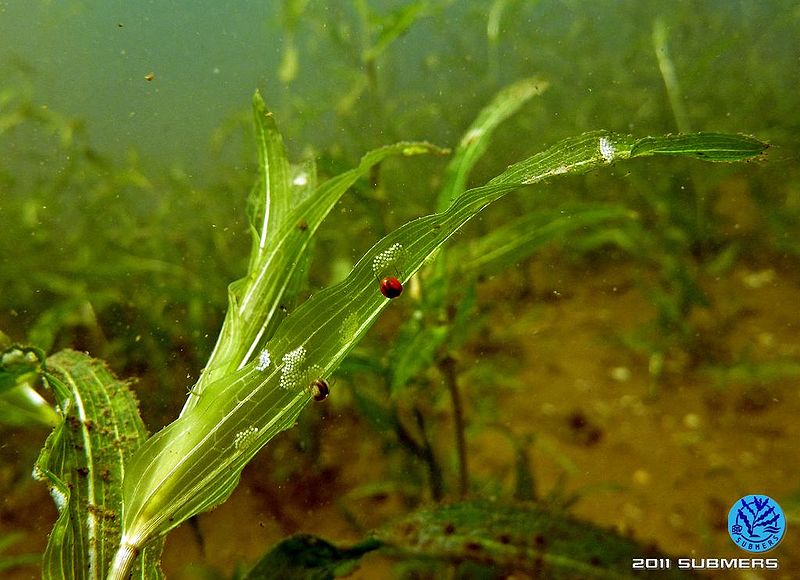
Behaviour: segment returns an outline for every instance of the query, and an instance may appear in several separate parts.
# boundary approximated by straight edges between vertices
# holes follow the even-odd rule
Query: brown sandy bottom
[[[677,360],[661,385],[653,389],[645,358],[621,346],[619,337],[652,319],[652,309],[630,277],[630,271],[611,266],[587,273],[574,269],[563,276],[534,267],[536,296],[503,298],[509,292],[507,278],[485,285],[481,301],[493,301],[490,338],[482,338],[521,357],[519,376],[501,378],[516,387],[499,389],[498,417],[518,437],[532,436],[531,463],[540,496],[563,486],[562,494],[580,494],[572,512],[575,516],[625,533],[677,556],[738,558],[750,556],[734,545],[726,532],[726,516],[734,500],[751,493],[767,494],[779,500],[798,491],[800,390],[797,376],[767,381],[729,380],[722,386],[705,369]],[[171,578],[195,578],[198,570],[186,567],[189,561],[204,562],[219,570],[232,570],[238,561],[252,562],[269,545],[292,532],[314,533],[340,545],[356,542],[364,536],[343,515],[342,502],[353,512],[360,527],[368,529],[404,512],[403,502],[389,494],[354,502],[338,501],[350,491],[386,476],[388,467],[379,442],[366,423],[335,404],[323,412],[321,461],[308,473],[282,485],[269,483],[277,456],[261,456],[246,471],[242,485],[227,504],[199,519],[200,532],[207,548],[203,557],[196,534],[186,526],[169,537],[164,564]],[[706,285],[713,307],[698,314],[698,328],[712,328],[716,334],[707,341],[734,358],[744,352],[753,363],[800,357],[800,309],[794,307],[800,294],[800,282],[794,272],[741,268]],[[511,497],[514,483],[514,451],[507,435],[472,423],[467,439],[474,497]],[[729,572],[716,577],[753,578],[800,578],[800,539],[792,526],[781,545],[768,555],[780,558],[781,572]],[[390,560],[370,554],[352,579],[394,578]],[[470,370],[460,376],[469,419],[476,416],[476,395],[470,392]],[[447,426],[437,432],[451,434],[449,411],[443,407],[436,418]],[[480,355],[464,354],[460,366],[480,365]],[[440,442],[440,456],[452,456],[452,438]],[[724,333],[708,321],[726,320]],[[456,472],[452,462],[445,464],[452,483]]]
[[[767,494],[780,501],[798,491],[800,391],[798,377],[718,382],[701,366],[678,359],[654,391],[644,356],[620,345],[620,337],[652,319],[653,312],[628,270],[614,265],[587,269],[560,264],[557,269],[534,265],[528,276],[536,290],[523,293],[523,282],[510,284],[507,276],[483,285],[480,299],[493,316],[487,332],[460,355],[461,381],[469,425],[467,441],[473,497],[511,498],[514,482],[514,450],[504,429],[481,424],[480,394],[471,389],[482,364],[492,356],[480,354],[489,343],[519,359],[513,376],[498,377],[496,421],[519,437],[532,437],[531,464],[540,497],[560,488],[564,495],[580,494],[572,512],[575,516],[623,532],[678,557],[749,557],[732,543],[726,531],[726,514],[735,500],[749,493]],[[185,524],[168,536],[163,566],[170,579],[208,578],[210,569],[229,578],[236,567],[250,565],[274,542],[296,532],[314,533],[342,546],[359,541],[367,530],[411,509],[396,494],[377,494],[361,499],[345,499],[349,492],[387,477],[401,482],[407,474],[390,472],[398,463],[388,461],[380,442],[366,422],[350,410],[346,385],[341,380],[327,404],[310,406],[300,421],[317,420],[308,413],[320,414],[320,460],[303,468],[292,434],[281,436],[248,466],[239,487],[225,505],[198,518],[196,527]],[[703,282],[713,305],[697,315],[697,324],[719,356],[758,362],[800,358],[800,279],[793,268],[758,269],[742,265],[722,279]],[[3,463],[0,531],[25,530],[26,542],[11,552],[42,551],[55,511],[44,486],[18,476],[23,468]],[[768,555],[780,558],[780,572],[729,572],[715,577],[748,578],[800,578],[800,540],[796,526],[790,526],[781,545]],[[390,559],[370,554],[351,578],[374,579],[395,577]],[[452,458],[454,445],[448,406],[436,409],[439,457]],[[29,568],[4,574],[4,578],[36,578],[39,571]],[[446,479],[455,481],[455,464],[445,460]],[[5,460],[15,440],[3,442]],[[343,504],[356,520],[344,516]]]

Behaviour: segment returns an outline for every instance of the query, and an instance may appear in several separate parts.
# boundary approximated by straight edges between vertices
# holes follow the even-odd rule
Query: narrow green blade
[[[483,187],[467,190],[446,211],[410,221],[378,242],[362,258],[343,282],[313,295],[280,325],[254,361],[208,384],[194,407],[151,439],[132,457],[125,483],[125,544],[139,547],[190,517],[223,501],[233,489],[246,462],[277,433],[292,426],[300,412],[312,399],[309,382],[329,376],[391,302],[380,293],[376,279],[396,272],[404,283],[456,232],[487,205],[519,187],[559,175],[587,171],[630,158],[639,141],[628,135],[599,131],[565,140],[545,151],[515,165]],[[638,154],[699,155],[705,145],[716,152],[719,141],[715,136],[698,137],[691,148],[681,147],[679,151],[661,150]],[[738,159],[751,157],[767,147],[763,143],[757,152],[750,138],[733,138],[728,141],[729,156]]]
[[[557,210],[527,215],[498,228],[475,240],[450,251],[449,260],[449,275],[457,277],[484,275],[498,272],[511,265],[518,263],[546,244],[576,231],[591,227],[593,232],[605,224],[635,219],[636,215],[627,208],[619,206],[604,206],[595,204],[568,207]]]
[[[530,78],[516,82],[499,92],[492,101],[479,114],[464,134],[445,173],[444,182],[440,192],[437,210],[443,211],[464,191],[470,173],[477,162],[485,153],[498,126],[514,114],[528,101],[533,97],[542,94],[548,87],[548,82],[535,78]]]
[[[765,144],[753,137],[748,136],[712,133],[698,133],[682,135],[671,135],[660,137],[649,137],[638,140],[629,154],[633,157],[661,154],[691,156],[707,161],[720,162],[730,162],[746,160],[759,155],[766,149]]]
[[[283,313],[282,304],[293,302],[292,292],[296,290],[313,234],[343,194],[374,166],[390,156],[410,156],[444,151],[427,143],[403,142],[380,148],[366,154],[358,166],[317,186],[313,165],[305,164],[291,166],[286,157],[281,136],[260,95],[256,93],[253,102],[259,160],[259,177],[249,199],[253,243],[248,275],[229,286],[229,307],[217,344],[199,381],[191,390],[183,411],[187,412],[195,406],[208,384],[240,369],[258,353],[274,331]]]

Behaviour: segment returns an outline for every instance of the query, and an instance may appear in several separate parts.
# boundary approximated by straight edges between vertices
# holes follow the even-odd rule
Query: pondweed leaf
[[[697,133],[682,135],[672,135],[661,137],[649,137],[638,140],[630,153],[632,157],[658,154],[683,155],[716,162],[727,162],[738,161],[759,155],[766,149],[765,144],[754,138],[740,135],[735,135],[711,133]]]
[[[441,560],[456,563],[471,562],[505,574],[521,573],[526,576],[565,579],[609,578],[620,579],[639,577],[630,568],[634,557],[664,557],[664,555],[605,529],[573,519],[561,513],[552,513],[533,504],[475,501],[422,509],[380,530],[375,537],[382,543],[381,551],[399,556]],[[692,575],[679,570],[665,571],[666,578],[686,578]]]
[[[16,346],[10,346],[0,353],[0,395],[22,384],[27,384],[40,373],[40,360],[43,356],[43,352],[31,348]]]
[[[295,166],[289,164],[280,134],[260,95],[256,92],[253,102],[259,163],[259,176],[248,200],[248,211],[253,238],[253,244],[247,276],[231,284],[229,288],[229,307],[218,341],[201,378],[192,389],[183,411],[187,412],[195,406],[208,384],[240,369],[258,355],[282,318],[287,304],[292,304],[303,272],[310,241],[322,221],[345,192],[374,166],[390,156],[408,156],[445,152],[427,143],[403,142],[377,149],[365,155],[357,167],[316,186],[316,176],[313,164],[307,163]]]
[[[47,359],[44,375],[56,398],[63,420],[47,439],[34,468],[34,476],[48,485],[59,512],[59,517],[50,535],[42,566],[42,578],[105,578],[120,541],[120,522],[125,519],[121,493],[125,459],[148,437],[139,415],[137,402],[127,384],[116,379],[101,362],[74,351],[62,351]],[[134,578],[162,578],[159,561],[163,541],[156,541],[146,548],[134,572]]]
[[[339,577],[345,577],[356,568],[361,557],[381,546],[380,541],[369,539],[349,548],[340,548],[318,537],[306,534],[299,534],[283,540],[269,550],[241,580],[267,580],[271,579],[292,580],[327,580]]]
[[[482,501],[475,501],[423,508],[386,526],[352,547],[342,549],[316,536],[302,534],[290,537],[273,546],[245,576],[245,580],[273,579],[322,580],[346,575],[355,569],[363,556],[376,550],[387,556],[427,563],[432,575],[444,565],[453,568],[456,577],[476,577],[495,578],[512,576],[557,578],[562,580],[595,578],[626,579],[640,577],[631,568],[632,558],[665,558],[664,554],[613,532],[527,502],[506,503]],[[689,578],[692,574],[678,570],[664,570],[661,574],[668,578]]]
[[[0,395],[0,423],[8,425],[23,426],[37,425],[50,428],[56,427],[59,423],[58,416],[49,403],[28,383],[22,383]]]
[[[484,155],[498,126],[515,113],[531,98],[542,94],[550,85],[545,81],[535,77],[518,81],[500,91],[488,105],[483,108],[462,138],[447,168],[438,200],[437,211],[443,211],[465,190],[469,175],[477,161]]]
[[[536,250],[553,241],[579,230],[597,231],[601,224],[629,221],[636,218],[635,213],[622,206],[590,204],[583,204],[564,207],[557,210],[526,215],[498,228],[475,240],[459,246],[450,250],[448,264],[449,276],[461,279],[465,276],[472,276],[492,274],[521,261]]]
[[[378,279],[392,274],[405,283],[456,232],[487,205],[519,187],[564,174],[587,171],[630,158],[640,141],[627,135],[598,131],[565,140],[509,169],[486,185],[463,192],[445,211],[408,222],[372,246],[343,282],[313,295],[278,326],[270,340],[263,341],[263,328],[290,273],[276,267],[288,256],[307,243],[297,233],[296,224],[303,219],[311,232],[343,191],[369,167],[389,154],[403,153],[409,145],[397,145],[367,154],[358,168],[329,181],[289,213],[274,240],[275,248],[265,243],[263,253],[232,297],[233,315],[241,318],[229,331],[247,329],[248,344],[242,349],[236,347],[234,357],[225,357],[225,372],[216,370],[178,419],[146,442],[129,462],[124,485],[124,528],[116,566],[109,578],[121,578],[137,551],[193,515],[217,505],[232,492],[247,461],[277,433],[292,426],[311,397],[310,382],[329,376],[391,302],[380,293]],[[705,145],[718,152],[720,135],[697,135],[687,148],[685,136],[659,138],[654,146],[640,147],[639,155],[663,154],[701,156]],[[750,137],[726,137],[726,160],[748,159],[767,146]],[[679,147],[670,146],[673,139],[679,140]],[[420,145],[410,146],[415,153]]]

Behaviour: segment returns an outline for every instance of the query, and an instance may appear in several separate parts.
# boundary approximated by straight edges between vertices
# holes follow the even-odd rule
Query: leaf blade
[[[54,390],[64,419],[48,438],[35,466],[34,477],[48,484],[59,511],[59,517],[51,533],[43,560],[43,578],[81,577],[89,570],[91,577],[104,577],[109,568],[120,538],[123,505],[121,491],[125,460],[146,437],[147,433],[139,416],[136,400],[126,384],[116,379],[103,363],[75,351],[62,351],[47,359],[46,381]],[[143,578],[162,578],[158,561],[162,544],[157,542],[143,552],[137,574]]]
[[[252,362],[209,384],[198,403],[145,444],[131,462],[132,477],[126,480],[126,540],[136,546],[177,526],[181,521],[222,501],[232,490],[245,463],[277,433],[293,425],[300,412],[311,399],[308,381],[330,375],[390,302],[378,290],[377,279],[388,267],[397,272],[404,283],[455,233],[486,206],[511,191],[559,175],[589,171],[629,158],[637,140],[629,135],[598,131],[563,140],[550,148],[511,167],[487,185],[463,192],[446,211],[412,220],[377,242],[359,261],[345,280],[312,296],[282,323],[265,347],[269,365]],[[700,149],[660,151],[651,154],[695,155]]]

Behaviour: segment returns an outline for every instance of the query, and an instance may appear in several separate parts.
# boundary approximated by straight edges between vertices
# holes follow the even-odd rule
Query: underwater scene
[[[0,579],[297,579],[800,578],[800,4],[792,0],[431,0],[249,1],[0,0]]]

